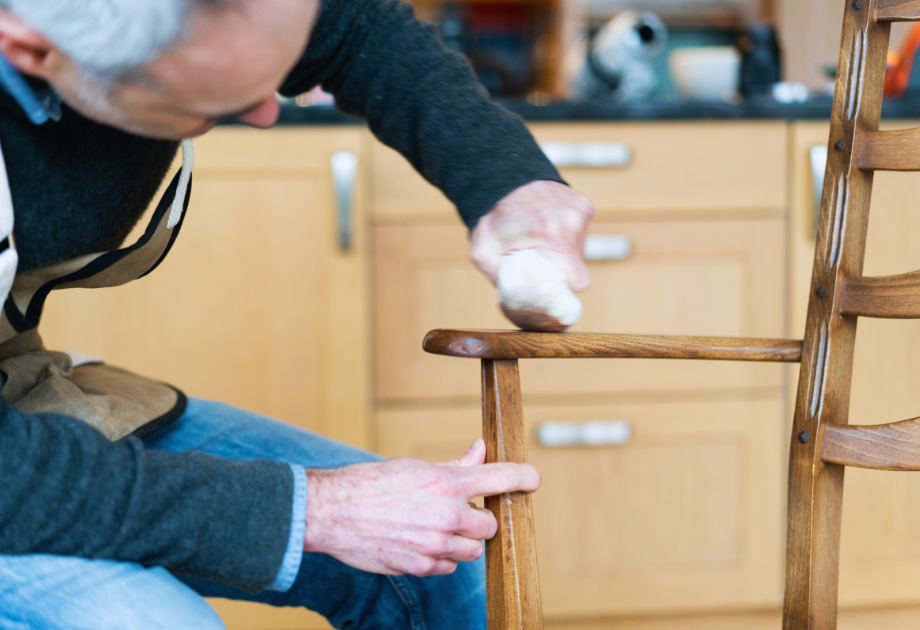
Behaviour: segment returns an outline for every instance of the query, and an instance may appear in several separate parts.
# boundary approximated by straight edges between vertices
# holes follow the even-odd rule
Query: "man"
[[[0,0],[0,141],[11,195],[0,192],[15,215],[15,240],[8,229],[2,248],[19,258],[16,279],[1,321],[12,332],[0,349],[4,400],[0,405],[0,626],[56,628],[221,628],[221,623],[200,596],[227,597],[315,609],[340,628],[484,628],[482,540],[495,535],[495,517],[470,505],[472,497],[539,488],[539,476],[530,465],[485,464],[481,440],[459,459],[439,467],[415,460],[385,460],[251,413],[179,395],[169,413],[149,415],[130,431],[119,431],[119,408],[139,413],[126,393],[94,429],[82,421],[91,388],[81,385],[69,359],[43,350],[35,332],[46,287],[78,282],[124,263],[136,250],[116,250],[150,202],[182,140],[203,133],[225,118],[269,128],[280,114],[275,91],[291,96],[321,84],[345,111],[365,117],[374,134],[401,153],[454,202],[471,232],[471,258],[494,283],[500,257],[517,249],[538,248],[566,272],[571,288],[582,291],[590,282],[580,252],[592,205],[565,186],[520,122],[490,103],[465,62],[439,45],[432,29],[416,22],[409,7],[394,0],[247,0]],[[171,212],[147,231],[153,237],[179,228]],[[32,293],[26,306],[18,295],[34,279],[55,276]],[[69,275],[52,274],[74,261],[91,261]],[[180,181],[174,188],[179,211],[185,198]]]

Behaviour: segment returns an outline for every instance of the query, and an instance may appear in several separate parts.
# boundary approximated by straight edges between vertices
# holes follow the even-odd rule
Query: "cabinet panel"
[[[85,352],[174,384],[193,396],[218,399],[361,445],[368,445],[369,370],[368,361],[367,242],[360,213],[365,206],[359,193],[355,219],[355,244],[351,252],[339,251],[329,156],[338,149],[361,153],[361,135],[357,129],[287,129],[283,133],[220,128],[195,143],[201,168],[195,173],[191,206],[173,251],[150,276],[120,288],[53,292],[41,328],[48,346]],[[224,161],[246,164],[250,153],[284,155],[295,147],[323,167],[317,170],[277,168],[222,170],[213,166]],[[226,152],[243,153],[236,160]]]
[[[573,330],[628,333],[782,337],[783,300],[783,220],[751,221],[649,222],[593,222],[592,234],[626,234],[633,241],[633,253],[629,260],[589,263],[595,285],[582,296],[586,314]],[[375,228],[376,344],[376,396],[383,400],[441,397],[479,397],[479,381],[476,361],[426,355],[419,346],[429,329],[453,327],[509,329],[509,324],[497,310],[495,290],[466,259],[466,234],[461,226],[379,226]],[[740,388],[780,388],[782,376],[779,366],[738,363],[699,363],[647,360],[587,361],[583,360],[523,361],[522,378],[525,394],[588,394],[735,389]]]
[[[353,150],[357,148],[358,128],[303,128],[279,127],[268,130],[255,130],[236,125],[217,129],[196,140],[196,174],[200,175],[243,171],[250,176],[256,173],[268,174],[295,173],[302,176],[308,171],[312,177],[324,178],[328,168],[330,150]]]
[[[546,630],[775,630],[782,627],[782,609],[762,609],[709,614],[648,616],[576,621],[550,621],[545,625]],[[920,608],[914,607],[899,608],[895,607],[859,610],[845,609],[838,611],[837,630],[916,630],[920,625]]]
[[[548,617],[555,618],[702,609],[738,605],[777,605],[781,598],[782,567],[783,479],[782,445],[786,437],[778,420],[782,404],[779,395],[771,399],[713,403],[670,403],[598,405],[525,405],[525,417],[529,438],[529,460],[541,471],[544,487],[533,497],[544,608]],[[459,456],[480,433],[481,411],[473,406],[464,409],[383,411],[378,413],[379,447],[384,454],[442,461]],[[536,442],[536,427],[544,421],[568,422],[626,419],[633,429],[627,445],[608,447],[544,447]]]
[[[531,129],[538,141],[582,143],[616,142],[628,145],[632,158],[626,166],[617,168],[575,167],[561,169],[561,174],[572,187],[592,199],[601,215],[610,212],[645,212],[662,211],[681,216],[714,211],[737,213],[768,210],[780,211],[786,207],[786,127],[784,122],[721,122],[591,123],[532,124]],[[424,181],[395,151],[375,142],[372,149],[374,169],[372,183],[374,198],[374,216],[377,221],[455,220],[451,204],[438,190]]]
[[[920,601],[920,474],[849,469],[845,473],[841,545],[840,606],[866,606]],[[862,318],[859,322],[851,398],[850,422],[856,424],[880,424],[920,416],[920,324],[915,321]],[[864,276],[890,275],[920,269],[920,249],[916,245],[920,232],[920,174],[880,172],[875,175],[867,241]],[[814,245],[813,201],[810,193],[812,182],[807,156],[811,146],[827,144],[828,125],[824,123],[799,123],[794,126],[793,145],[791,276],[791,334],[798,337],[804,329]],[[883,129],[917,127],[920,121],[890,121],[883,124]],[[793,393],[797,383],[797,370],[792,370],[790,383]]]

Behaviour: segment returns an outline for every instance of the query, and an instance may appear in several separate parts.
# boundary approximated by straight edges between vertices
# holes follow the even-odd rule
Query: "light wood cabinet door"
[[[872,471],[848,467],[845,474],[839,596],[841,607],[920,603],[920,473]],[[860,318],[858,329],[851,399],[850,423],[856,424],[881,424],[920,416],[920,326],[916,321]],[[875,175],[864,271],[865,276],[891,275],[920,269],[920,174],[880,172]],[[814,245],[812,177],[807,155],[812,146],[827,146],[828,126],[823,123],[799,123],[793,126],[792,229],[790,277],[792,336],[800,336],[804,329]],[[886,129],[920,127],[920,121],[883,122]],[[793,392],[798,377],[795,369],[790,380]]]
[[[781,604],[784,465],[781,454],[786,435],[779,421],[782,403],[779,395],[769,398],[726,401],[589,404],[525,405],[529,459],[543,474],[543,486],[534,496],[535,524],[544,611],[551,620],[749,607],[772,607]],[[382,454],[440,461],[458,457],[481,432],[481,410],[472,406],[450,409],[395,409],[378,412],[378,443]],[[623,419],[631,425],[632,437],[626,445],[603,447],[544,447],[536,440],[536,427],[545,421],[566,422]]]
[[[120,288],[53,292],[40,328],[48,345],[103,357],[111,363],[175,384],[189,395],[226,401],[354,444],[369,447],[369,407],[370,403],[368,247],[365,220],[366,201],[364,135],[357,127],[260,130],[221,128],[196,141],[197,160],[191,206],[173,251],[150,276]],[[329,628],[322,618],[306,611],[219,600],[212,602],[231,630]],[[345,252],[339,248],[336,204],[330,166],[331,155],[340,150],[359,156],[352,248]]]
[[[593,143],[616,143],[624,145],[631,157],[621,166],[568,166],[559,170],[572,187],[592,199],[600,217],[666,215],[672,218],[708,216],[757,216],[782,214],[786,206],[786,123],[781,121],[645,122],[622,123],[576,122],[531,124],[530,128],[538,141],[582,145]],[[373,170],[374,220],[383,223],[429,222],[454,222],[457,218],[452,206],[439,190],[424,181],[398,153],[379,143],[372,145]]]
[[[357,444],[367,445],[368,372],[367,367],[367,243],[361,213],[365,206],[360,189],[353,222],[355,240],[351,251],[341,251],[337,239],[336,210],[329,158],[334,151],[362,152],[361,135],[357,128],[258,131],[238,128],[219,129],[197,141],[192,201],[181,232],[171,253],[150,276],[120,288],[53,292],[40,328],[48,347],[72,349],[102,357],[110,362],[174,384],[191,396],[218,399]]]
[[[624,234],[632,241],[633,253],[627,260],[590,263],[594,286],[582,296],[586,314],[573,330],[626,333],[782,337],[783,327],[783,293],[784,220],[771,219],[739,221],[627,222],[594,221],[591,234]],[[375,235],[376,394],[380,401],[445,398],[479,398],[479,379],[477,361],[428,355],[420,347],[425,333],[432,328],[511,328],[496,306],[496,291],[466,258],[466,232],[461,226],[376,226]],[[777,365],[649,360],[538,360],[522,362],[521,372],[525,396],[531,401],[544,397],[575,394],[582,396],[660,396],[664,393],[694,394],[744,390],[778,392],[782,386],[782,370]]]

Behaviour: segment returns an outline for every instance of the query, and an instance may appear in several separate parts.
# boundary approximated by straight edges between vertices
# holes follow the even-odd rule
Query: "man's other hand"
[[[493,538],[498,528],[493,514],[470,503],[473,498],[518,491],[536,492],[541,483],[539,473],[531,465],[505,463],[485,464],[485,444],[479,439],[461,459],[438,465],[411,459],[398,459],[380,463],[359,464],[332,470],[309,470],[305,551],[326,553],[355,568],[385,575],[411,574],[419,576],[449,574],[455,570],[458,562],[477,560],[484,552],[481,540]]]
[[[516,250],[537,249],[564,271],[571,289],[577,293],[590,287],[590,277],[584,262],[583,253],[586,228],[594,213],[593,202],[563,184],[550,181],[535,181],[516,189],[500,200],[491,211],[481,218],[472,232],[470,251],[470,258],[492,282],[497,285],[499,262],[504,255]]]

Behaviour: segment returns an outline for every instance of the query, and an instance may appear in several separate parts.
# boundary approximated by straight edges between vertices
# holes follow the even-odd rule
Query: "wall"
[[[850,0],[776,0],[777,21],[785,53],[786,80],[805,83],[814,89],[819,89],[828,81],[821,72],[825,65],[836,65],[839,46],[843,12]],[[892,29],[892,47],[897,49],[910,24],[895,24]]]

